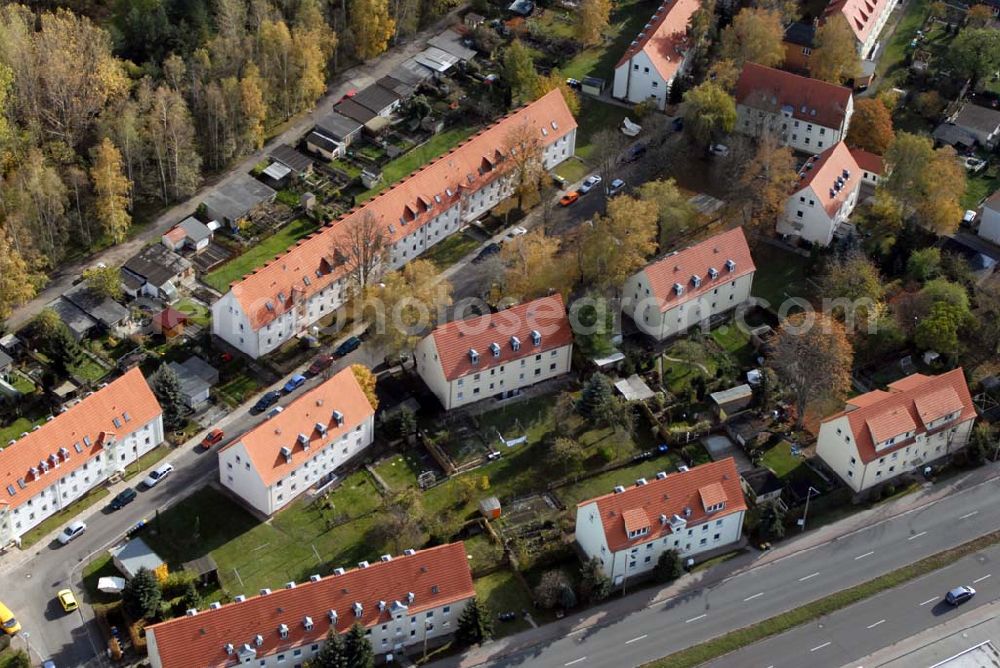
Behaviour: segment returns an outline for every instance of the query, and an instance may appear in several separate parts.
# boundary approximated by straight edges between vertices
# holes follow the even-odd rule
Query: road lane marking
[[[564,664],[564,666],[570,666],[581,662],[586,660],[586,656],[579,658],[571,661]]]
[[[630,644],[644,639],[647,638],[647,634],[645,634],[629,640],[624,643],[626,644]]]
[[[958,519],[966,519],[978,514],[979,510],[975,510],[959,517],[961,518]]]
[[[816,572],[809,575],[803,577],[798,579],[798,581],[802,582],[817,576],[821,573],[817,572]]]
[[[908,542],[913,540],[921,537],[927,534],[927,531],[923,531],[919,533],[918,533],[907,538]]]
[[[991,577],[991,573],[981,577],[977,579],[973,580],[973,583],[977,583],[987,579]]]
[[[752,600],[761,596],[763,596],[764,592],[760,592],[756,594],[755,594],[744,599],[744,603],[745,602]]]
[[[924,606],[932,602],[936,601],[938,597],[934,597],[927,600],[919,604],[919,606]]]
[[[833,642],[829,641],[827,642],[822,644],[811,649],[810,648],[810,652],[814,652],[818,650],[822,649],[832,644],[832,643]]]
[[[874,554],[874,551],[870,551],[868,552],[863,554],[855,557],[854,560],[859,560],[865,558]]]
[[[686,619],[685,623],[690,623],[704,618],[707,617],[707,613],[706,613],[687,620]]]
[[[867,626],[868,630],[874,628],[878,626],[886,621],[885,619],[882,619],[872,624]]]

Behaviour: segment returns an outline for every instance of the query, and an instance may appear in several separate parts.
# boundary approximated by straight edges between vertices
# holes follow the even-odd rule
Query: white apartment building
[[[1000,244],[1000,189],[991,195],[982,205],[981,216],[978,231],[979,236],[996,244]]]
[[[742,228],[734,228],[679,251],[675,251],[647,266],[625,282],[622,293],[622,309],[644,333],[660,341],[684,332],[690,327],[735,308],[749,299],[755,268],[751,254]]]
[[[515,136],[520,142],[534,133],[542,148],[543,167],[549,170],[575,154],[576,123],[560,92],[555,90],[507,116],[407,178],[329,225],[237,283],[212,306],[212,332],[254,359],[265,355],[340,306],[346,299],[348,264],[340,248],[346,248],[347,229],[373,217],[383,227],[387,245],[382,264],[389,269],[397,269],[467,224],[479,218],[513,192],[510,157],[505,154]]]
[[[743,521],[747,508],[734,460],[728,458],[694,467],[686,472],[669,473],[659,472],[653,480],[640,479],[627,486],[617,486],[612,493],[578,503],[576,520],[576,541],[588,560],[595,557],[600,560],[605,574],[618,586],[624,579],[647,573],[655,567],[660,555],[667,550],[676,550],[683,559],[737,543],[741,537]]]
[[[862,180],[861,171],[851,152],[841,141],[818,156],[811,157],[799,172],[799,182],[786,203],[785,210],[777,226],[778,233],[797,236],[807,241],[823,246],[829,245],[840,226],[846,223],[857,203]]]
[[[769,132],[784,144],[800,152],[818,154],[845,138],[853,111],[853,97],[850,89],[788,72],[747,62],[739,76],[734,95],[737,105],[736,131],[755,138]]]
[[[515,395],[523,388],[570,372],[572,359],[573,333],[561,295],[556,294],[512,307],[506,310],[441,325],[419,343],[414,351],[417,372],[447,410],[492,397],[502,398]]]
[[[616,64],[612,93],[615,98],[633,103],[653,100],[658,110],[663,110],[668,102],[671,87],[675,79],[686,71],[688,43],[687,31],[692,15],[700,6],[699,0],[665,0]]]
[[[346,368],[290,404],[281,412],[252,429],[222,449],[219,454],[219,475],[222,484],[260,513],[270,516],[311,488],[320,487],[334,480],[334,471],[370,446],[374,436],[374,410],[350,368]]]
[[[826,21],[837,15],[843,16],[854,33],[858,52],[863,60],[872,58],[879,44],[878,39],[892,10],[896,6],[897,0],[834,0],[825,8],[821,21]]]
[[[821,423],[816,453],[850,488],[859,493],[892,480],[905,473],[918,472],[928,463],[950,455],[967,444],[977,415],[962,368],[935,376],[914,374],[889,385],[887,391],[875,390],[848,400],[844,411],[827,418]]]
[[[187,610],[187,614],[146,628],[149,660],[152,668],[219,668],[241,665],[259,667],[299,668],[318,653],[330,629],[345,634],[355,622],[366,628],[366,633],[376,655],[402,652],[414,646],[437,645],[453,633],[466,604],[476,595],[464,543],[458,542],[418,551],[408,550],[401,556],[384,555],[375,563],[361,562],[355,570],[336,569],[328,577],[312,576],[307,583],[288,582],[281,590],[264,589],[254,597],[237,596],[235,602],[223,605],[214,603],[206,610]]]
[[[102,388],[86,396],[32,431],[9,443],[0,452],[0,546],[18,541],[23,534],[66,507],[163,442],[162,410],[139,369],[135,368]]]

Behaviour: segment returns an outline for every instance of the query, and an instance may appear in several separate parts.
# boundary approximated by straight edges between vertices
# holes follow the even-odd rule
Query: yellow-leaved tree
[[[395,21],[391,18],[387,0],[351,0],[349,13],[350,17],[350,27],[354,39],[356,55],[364,62],[379,55],[385,51],[395,31]]]
[[[581,278],[585,284],[606,288],[620,289],[626,279],[647,263],[648,258],[656,251],[659,213],[659,207],[656,201],[639,199],[628,196],[618,196],[608,202],[606,215],[596,217],[592,223],[584,227],[579,242],[578,259]]]
[[[105,232],[116,244],[123,242],[131,225],[131,217],[128,211],[128,197],[132,184],[124,174],[121,153],[109,138],[105,137],[95,150],[93,163],[90,174],[96,196],[95,201],[96,214]]]
[[[371,404],[373,410],[377,410],[379,402],[376,392],[376,377],[368,367],[362,364],[355,364],[351,366],[351,370],[355,377],[359,385]]]

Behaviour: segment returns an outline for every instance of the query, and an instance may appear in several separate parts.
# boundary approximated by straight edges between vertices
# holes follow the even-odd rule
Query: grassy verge
[[[805,281],[811,263],[809,259],[762,242],[754,250],[754,259],[758,270],[755,275],[751,292],[753,296],[765,299],[776,309],[788,297],[808,297],[808,286]]]
[[[590,160],[597,148],[593,143],[594,135],[602,129],[615,129],[621,126],[623,118],[630,113],[628,109],[598,101],[584,96],[581,100],[581,110],[579,116],[575,155],[585,161]]]
[[[19,417],[10,424],[4,427],[0,427],[0,448],[7,447],[8,441],[19,439],[23,433],[30,433],[33,427],[45,423],[45,415],[33,420],[25,417]]]
[[[440,270],[444,270],[459,261],[478,246],[480,242],[471,236],[462,232],[457,232],[442,241],[423,254],[422,258],[433,262]]]
[[[74,518],[86,509],[94,505],[109,494],[108,488],[102,486],[94,489],[75,501],[71,505],[45,520],[22,536],[21,548],[26,549],[32,546],[48,534]]]
[[[1000,167],[992,165],[978,175],[970,175],[967,180],[966,191],[961,201],[961,205],[967,209],[974,209],[978,207],[979,203],[1000,187]]]
[[[230,260],[217,269],[204,276],[203,280],[206,284],[223,293],[227,291],[230,283],[240,279],[248,273],[264,264],[293,245],[297,241],[312,233],[317,227],[316,223],[307,219],[296,219],[281,229],[275,234],[262,241],[241,255]]]
[[[560,164],[554,170],[556,174],[564,179],[570,184],[575,183],[583,179],[588,174],[588,167],[583,161],[576,157],[573,157]]]
[[[496,638],[504,637],[530,628],[530,624],[520,616],[521,609],[533,610],[533,601],[530,593],[511,570],[502,570],[495,573],[477,579],[474,584],[477,595],[490,611],[494,620],[494,634]],[[499,613],[511,611],[518,613],[516,619],[508,622],[500,622],[496,617]]]
[[[888,41],[877,66],[877,76],[881,78],[889,74],[902,65],[910,42],[926,17],[929,0],[911,0],[904,9],[904,14]],[[884,43],[887,36],[883,34],[880,38]]]
[[[994,532],[954,548],[946,550],[881,576],[792,610],[774,616],[751,626],[736,630],[702,644],[680,651],[646,664],[646,668],[691,668],[720,657],[756,642],[769,638],[847,607],[951,564],[959,559],[994,545],[1000,542],[1000,532]]]

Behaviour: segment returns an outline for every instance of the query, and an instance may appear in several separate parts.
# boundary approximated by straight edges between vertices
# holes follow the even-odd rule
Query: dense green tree
[[[73,337],[68,327],[53,309],[46,307],[33,319],[32,324],[37,349],[48,357],[51,363],[50,368],[57,377],[64,378],[69,375],[69,370],[79,359],[82,353],[79,345]]]
[[[149,379],[149,383],[154,394],[157,398],[163,411],[163,418],[166,428],[174,428],[181,424],[185,406],[179,378],[175,371],[164,363]]]
[[[953,40],[947,51],[949,61],[956,72],[970,80],[971,86],[974,90],[979,83],[1000,69],[1000,31],[990,28],[966,28]]]
[[[489,611],[479,598],[475,597],[467,604],[459,618],[455,634],[456,643],[465,647],[481,644],[493,637],[493,625],[491,616]]]
[[[604,600],[610,595],[612,584],[610,579],[604,572],[600,561],[597,557],[593,557],[582,565],[580,575],[579,592],[582,599],[590,603],[597,603]]]
[[[915,281],[922,283],[935,278],[941,273],[941,256],[940,249],[933,247],[927,247],[913,252],[907,260],[906,270],[909,278]]]
[[[335,628],[331,627],[326,637],[325,641],[318,654],[307,663],[307,668],[346,668],[344,661],[345,643],[345,639],[343,635],[337,633]]]
[[[515,39],[503,52],[501,68],[503,78],[510,90],[515,101],[523,101],[531,100],[537,88],[539,75],[536,70],[533,57],[529,49],[519,40]]]
[[[345,636],[343,655],[346,668],[372,668],[374,664],[374,653],[364,627],[359,623],[355,623]]]
[[[662,583],[671,582],[675,580],[683,574],[684,570],[682,561],[678,552],[671,549],[661,553],[654,570],[654,574],[657,580]]]
[[[684,123],[684,131],[696,144],[704,146],[711,142],[714,136],[732,131],[736,121],[736,109],[734,99],[719,85],[709,81],[701,84],[685,93]]]
[[[602,405],[606,403],[613,397],[614,389],[610,380],[604,373],[596,372],[585,383],[576,409],[585,417],[594,418]]]
[[[943,301],[933,303],[928,314],[918,322],[914,341],[919,348],[926,350],[932,350],[942,354],[953,355],[958,352],[960,343],[958,333],[963,328],[972,324],[968,312],[953,304]]]
[[[158,614],[162,595],[160,585],[152,571],[143,566],[132,578],[127,581],[125,587],[122,591],[122,602],[126,613],[134,620],[154,618]]]

